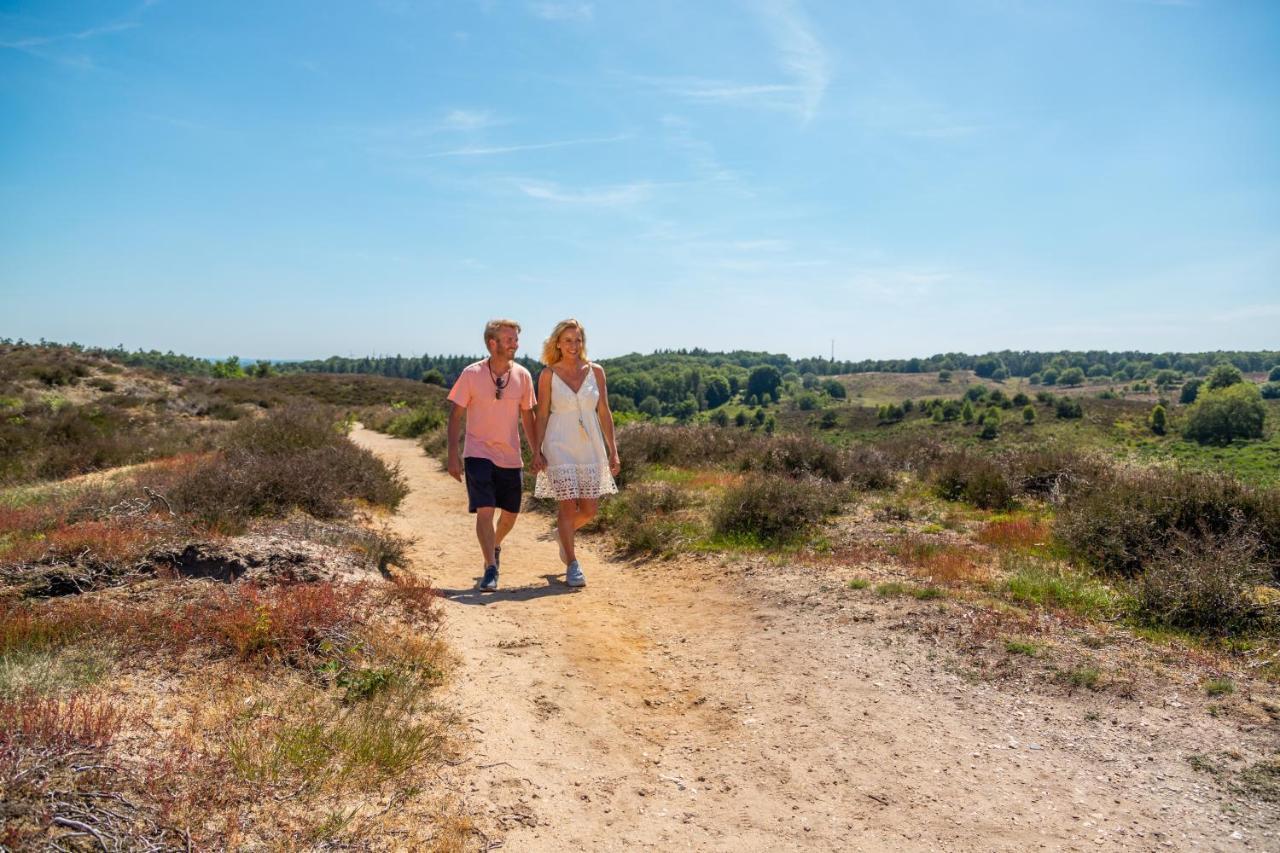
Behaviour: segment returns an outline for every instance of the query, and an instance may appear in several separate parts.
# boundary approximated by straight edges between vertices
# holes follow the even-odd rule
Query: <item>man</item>
[[[496,319],[485,325],[484,338],[489,357],[464,368],[448,396],[451,406],[448,427],[448,473],[460,482],[465,472],[470,512],[476,514],[476,532],[484,560],[484,572],[479,588],[488,591],[497,590],[501,544],[516,522],[522,498],[522,462],[518,425],[522,424],[526,441],[532,449],[534,437],[534,383],[529,371],[515,362],[520,326],[512,320]],[[464,409],[466,413],[465,445],[460,455],[459,442]],[[495,529],[495,510],[501,510]]]

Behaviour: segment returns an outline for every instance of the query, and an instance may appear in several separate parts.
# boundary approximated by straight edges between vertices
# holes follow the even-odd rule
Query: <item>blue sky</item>
[[[479,352],[482,323],[495,314],[520,319],[526,355],[564,315],[584,321],[596,356],[679,347],[756,349],[857,358],[1000,349],[1252,349],[1280,347],[1280,7],[1270,0],[738,0],[615,2],[584,0],[65,2],[0,3],[0,335],[273,359],[380,353]]]

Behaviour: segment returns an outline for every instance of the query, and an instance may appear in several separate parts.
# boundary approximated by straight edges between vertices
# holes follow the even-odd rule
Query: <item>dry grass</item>
[[[1048,523],[1040,519],[1022,516],[1015,518],[994,520],[987,523],[977,534],[977,542],[997,548],[1012,549],[1021,549],[1042,546],[1050,541],[1051,533]]]
[[[951,583],[966,581],[985,581],[989,576],[989,570],[973,550],[964,546],[936,542],[920,537],[908,537],[889,546],[889,551],[901,562],[910,567],[913,573],[934,582]]]

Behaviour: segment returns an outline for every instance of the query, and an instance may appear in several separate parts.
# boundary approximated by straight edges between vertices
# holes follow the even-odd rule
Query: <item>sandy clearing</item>
[[[413,443],[357,428],[351,438],[402,469],[413,490],[391,522],[396,530],[419,539],[412,553],[417,571],[429,576],[446,597],[445,637],[461,662],[447,699],[468,723],[473,740],[470,758],[444,778],[491,841],[521,851],[562,850],[1256,850],[1280,849],[1275,826],[1187,765],[1187,753],[1242,748],[1261,753],[1276,733],[1241,729],[1179,705],[1157,706],[1106,698],[1045,695],[964,680],[946,665],[948,651],[897,624],[902,605],[827,595],[813,571],[732,569],[716,560],[639,564],[616,561],[590,548],[580,549],[589,584],[583,591],[564,587],[549,518],[527,513],[504,545],[502,589],[493,595],[474,592],[480,561],[463,490]],[[1082,725],[1087,710],[1103,718],[1101,725]]]

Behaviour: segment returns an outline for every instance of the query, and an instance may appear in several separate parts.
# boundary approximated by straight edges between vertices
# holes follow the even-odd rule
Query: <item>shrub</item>
[[[937,379],[939,383],[950,383],[952,378],[952,371],[950,370],[944,369],[939,371]]]
[[[1260,543],[1259,557],[1271,565],[1273,572],[1280,572],[1280,489],[1250,486],[1227,476],[1174,470],[1154,469],[1098,478],[1092,487],[1083,490],[1064,505],[1055,518],[1054,535],[1075,556],[1104,571],[1135,576],[1166,552],[1166,539],[1178,533],[1194,536],[1224,536],[1233,531],[1255,535]]]
[[[956,501],[963,500],[985,509],[1007,509],[1013,505],[1013,489],[1005,473],[998,464],[987,458],[959,451],[942,460],[933,473],[933,486],[935,494],[943,499]]]
[[[835,379],[829,379],[823,383],[823,390],[833,399],[845,399],[847,396],[847,391],[844,385]]]
[[[1237,438],[1262,438],[1266,412],[1258,387],[1247,383],[1237,383],[1216,391],[1212,390],[1201,396],[1188,411],[1186,424],[1183,431],[1184,437],[1202,444],[1226,444]]]
[[[1188,405],[1195,402],[1198,396],[1200,388],[1202,384],[1202,380],[1197,378],[1193,378],[1184,383],[1180,392],[1179,402],[1184,405]]]
[[[445,414],[437,406],[431,405],[413,409],[398,415],[391,419],[383,431],[395,436],[406,438],[417,438],[444,425],[446,420]]]
[[[1057,417],[1061,419],[1077,419],[1083,417],[1083,411],[1080,402],[1076,399],[1064,396],[1057,398],[1055,406],[1055,412]]]
[[[1247,632],[1275,621],[1274,605],[1269,607],[1259,602],[1254,590],[1271,579],[1270,567],[1259,558],[1261,544],[1256,535],[1246,530],[1236,530],[1225,534],[1193,536],[1182,532],[1175,533],[1170,544],[1147,565],[1134,587],[1140,614],[1154,624],[1213,634],[1233,634]]]
[[[1167,427],[1166,413],[1165,408],[1161,405],[1156,405],[1151,412],[1148,420],[1149,426],[1152,432],[1157,435],[1164,435]]]
[[[797,399],[797,407],[802,411],[811,411],[817,409],[819,405],[817,396],[809,391],[800,395]]]
[[[1280,363],[1271,368],[1267,378],[1269,382],[1280,382]]]
[[[1022,416],[1024,423],[1030,425],[1035,423],[1036,419],[1036,412],[1033,406],[1028,404],[1023,407],[1022,412]]]
[[[288,407],[275,410],[263,420],[238,422],[228,435],[224,451],[184,473],[164,491],[180,510],[209,523],[236,526],[255,516],[283,516],[296,507],[322,519],[348,515],[350,499],[360,499],[393,509],[409,491],[398,471],[390,470],[369,451],[355,446],[339,431],[331,415],[318,408]]]
[[[1057,499],[1096,483],[1108,474],[1110,463],[1100,457],[1081,453],[1072,449],[1049,445],[1021,450],[1007,457],[1008,468],[1019,492],[1043,498]]]
[[[1221,390],[1244,382],[1243,376],[1240,370],[1232,364],[1224,363],[1215,366],[1206,379],[1206,390],[1211,391]]]
[[[1280,399],[1280,382],[1275,381],[1271,381],[1261,386],[1260,390],[1260,394],[1263,399]]]
[[[751,537],[767,543],[779,543],[795,539],[839,508],[843,498],[840,490],[831,483],[815,477],[794,478],[769,474],[751,476],[741,484],[726,491],[720,500],[713,516],[713,529],[720,535]]]
[[[843,481],[845,474],[840,452],[833,446],[822,440],[805,435],[787,435],[763,443],[756,452],[742,460],[742,469],[793,475],[811,475],[835,482]]]
[[[618,546],[626,552],[665,554],[674,552],[682,535],[680,524],[672,516],[687,506],[689,502],[684,492],[669,483],[637,484],[605,503],[600,515],[600,526],[611,533]]]
[[[1073,367],[1065,370],[1060,374],[1057,380],[1059,385],[1070,386],[1077,386],[1083,384],[1085,380],[1085,375],[1082,369],[1078,367]]]

